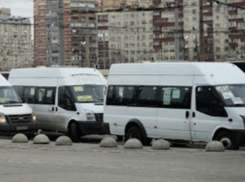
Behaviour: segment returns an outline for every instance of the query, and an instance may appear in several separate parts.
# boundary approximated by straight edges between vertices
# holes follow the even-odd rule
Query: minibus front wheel
[[[231,133],[228,131],[223,131],[219,133],[215,136],[214,140],[220,141],[223,145],[225,149],[230,150],[237,150],[240,148],[237,145],[235,140]]]
[[[79,142],[80,140],[80,134],[78,126],[76,122],[72,122],[70,126],[69,134],[72,141],[75,142]]]

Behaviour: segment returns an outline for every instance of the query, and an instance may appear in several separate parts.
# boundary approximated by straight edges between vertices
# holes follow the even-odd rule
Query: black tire
[[[80,136],[81,138],[80,132],[76,123],[74,122],[72,122],[70,128],[70,134],[69,132],[70,137],[73,142],[79,142],[80,140]]]
[[[231,133],[227,131],[224,131],[220,133],[216,135],[217,136],[213,139],[219,141],[223,144],[223,145],[225,149],[230,150],[237,150],[240,148],[237,145],[237,144],[234,138]]]
[[[117,136],[117,141],[123,141],[124,137],[122,136]]]
[[[35,136],[34,132],[33,134],[26,134],[26,137],[29,139],[27,140],[32,140]]]
[[[142,134],[139,128],[134,126],[132,127],[131,127],[126,131],[125,140],[126,141],[130,139],[135,138],[141,141],[143,145],[143,139]]]

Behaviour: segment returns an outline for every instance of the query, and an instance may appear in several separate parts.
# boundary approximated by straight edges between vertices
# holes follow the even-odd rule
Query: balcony
[[[245,34],[231,34],[230,33],[229,38],[232,39],[245,38]]]
[[[156,42],[160,42],[169,41],[173,41],[176,39],[173,37],[166,37],[162,38],[155,38],[153,39],[155,43]]]
[[[237,47],[238,45],[238,44],[234,42],[235,43],[231,42],[229,44],[230,47]]]
[[[153,23],[154,28],[155,27],[160,26],[175,26],[175,22],[162,22],[160,23]],[[183,22],[179,22],[179,26],[183,26]]]
[[[158,50],[162,49],[162,46],[160,45],[156,46],[154,46],[152,47],[156,50]]]
[[[153,0],[152,2],[154,5],[161,4],[161,0]]]

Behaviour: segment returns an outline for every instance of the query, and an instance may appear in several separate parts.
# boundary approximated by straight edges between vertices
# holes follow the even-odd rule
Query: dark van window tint
[[[215,90],[210,86],[202,86],[196,88],[196,110],[205,114],[212,116],[216,116],[227,117],[227,114],[222,103],[220,97],[219,99],[218,94],[219,93],[215,94]]]
[[[63,87],[59,87],[58,92],[58,106],[66,110],[70,110],[75,111],[76,109],[74,102],[74,100],[71,95],[68,87],[62,86]]]
[[[159,106],[162,107],[167,108],[186,109],[190,109],[191,105],[191,87],[172,87],[168,86],[170,87],[161,87],[161,91],[160,89],[161,95],[160,100],[158,100],[159,102]]]
[[[131,86],[110,86],[108,90],[106,104],[109,105],[130,105],[134,104],[134,92],[135,88]]]
[[[137,105],[140,106],[156,106],[156,95],[157,87],[151,86],[140,86],[140,88],[139,86],[137,90],[138,100]]]
[[[35,103],[44,104],[54,104],[55,102],[55,88],[38,88],[37,93],[37,102]]]
[[[121,91],[122,93],[122,101],[123,105],[134,105],[134,87],[128,86],[124,87],[123,88]],[[120,88],[119,90],[119,95],[120,93]]]
[[[23,101],[27,103],[35,103],[35,96],[36,88],[34,87],[24,87]]]

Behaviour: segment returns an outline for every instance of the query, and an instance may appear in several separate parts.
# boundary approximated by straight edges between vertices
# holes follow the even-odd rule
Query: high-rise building
[[[95,29],[95,0],[35,0],[34,3],[34,54],[36,66],[41,65],[49,66],[56,65],[62,65],[90,67],[95,65],[97,60],[96,51],[97,47],[96,40],[97,33]]]
[[[21,17],[17,17],[11,16],[11,14],[10,9],[2,8],[0,8],[0,70],[8,71],[9,70],[13,68],[28,67],[34,66],[33,65],[33,43],[31,35],[31,23],[29,18]]]
[[[162,52],[162,59],[167,60],[174,60],[176,48],[175,43],[175,33],[177,32],[179,39],[180,58],[185,60],[196,61],[227,61],[244,60],[245,56],[244,54],[245,48],[245,36],[244,32],[245,26],[245,15],[244,11],[245,5],[245,1],[237,0],[232,1],[218,0],[220,1],[206,0],[199,1],[191,0],[154,0],[152,2],[155,9],[153,14],[154,40],[154,49]],[[178,22],[177,27],[174,21]],[[203,5],[199,3],[203,1]]]
[[[101,12],[103,11],[114,10],[126,8],[128,6],[133,6],[131,5],[139,6],[140,0],[96,0],[96,3],[97,7],[96,5],[97,10]],[[144,3],[148,4],[146,3],[149,1],[151,0],[144,0]]]
[[[153,38],[152,15],[153,11],[149,10],[147,11],[143,11],[127,10],[129,11],[115,12],[105,12],[97,13],[98,42],[98,63],[100,68],[109,68],[110,65],[114,63],[129,63],[143,61],[148,60],[152,61],[156,59],[155,54],[153,48]]]

